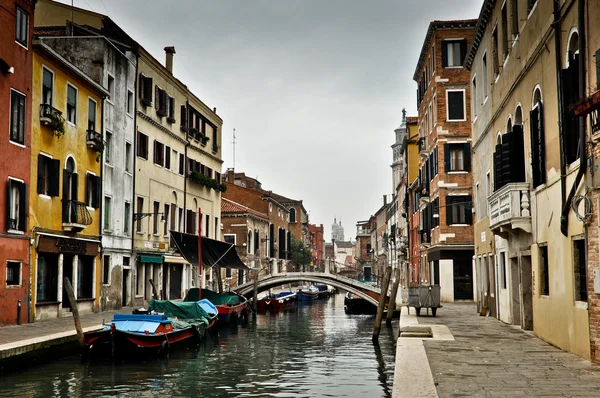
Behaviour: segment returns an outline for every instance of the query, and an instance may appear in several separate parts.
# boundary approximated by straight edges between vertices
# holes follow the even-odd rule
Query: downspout
[[[579,117],[579,154],[580,166],[575,180],[567,198],[563,205],[561,217],[561,231],[564,236],[568,236],[568,215],[572,200],[575,194],[583,176],[585,174],[587,167],[585,150],[586,148],[585,144],[586,132],[585,133],[586,124],[585,117]],[[580,57],[579,64],[579,98],[584,98],[586,90],[586,41],[585,18],[585,0],[578,0],[578,32],[579,38],[578,42],[579,56]]]
[[[106,149],[105,147],[100,158],[100,171],[101,175],[100,182],[100,187],[99,191],[101,196],[98,200],[100,208],[100,218],[98,223],[100,242],[100,249],[99,253],[100,255],[98,267],[100,271],[100,278],[98,278],[100,287],[99,305],[95,308],[96,312],[100,309],[101,311],[105,310],[103,303],[103,297],[104,295],[102,289],[103,285],[102,280],[102,257],[104,252],[104,248],[102,242],[103,223],[105,208],[102,204],[104,196],[104,157]],[[102,125],[101,128],[103,140],[106,137],[105,124],[104,120],[106,96],[102,97],[101,121]]]
[[[139,57],[137,53],[131,53],[135,55],[136,62],[135,66],[134,85],[134,99],[133,103],[134,107],[133,112],[134,120],[134,124],[132,156],[133,160],[132,171],[132,182],[131,203],[130,207],[131,215],[129,219],[131,239],[131,255],[134,256],[135,228],[134,215],[137,209],[136,192],[136,182],[137,150],[138,138],[137,134],[138,130],[137,106],[138,86]],[[131,304],[135,305],[135,298],[139,275],[137,275],[137,259],[134,257],[133,259],[135,270],[135,276],[133,284],[130,286],[132,291],[131,298]]]
[[[561,47],[561,31],[560,27],[561,23],[559,0],[553,0],[553,6],[554,20],[553,24],[554,28],[555,56],[557,87],[558,119],[559,143],[560,165],[560,176],[561,198],[561,203],[564,210],[566,199],[566,153],[564,131],[563,86],[562,74]],[[561,217],[561,230],[565,236],[568,228],[568,219],[563,210]]]

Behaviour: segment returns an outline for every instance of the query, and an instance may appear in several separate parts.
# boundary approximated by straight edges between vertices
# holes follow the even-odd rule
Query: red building
[[[2,185],[0,195],[0,326],[28,322],[30,268],[29,262],[28,207],[27,195],[30,178],[31,138],[32,33],[35,1],[25,0],[0,0],[0,79],[0,146],[2,154],[0,158],[0,180]]]
[[[323,262],[325,249],[324,248],[324,230],[323,223],[319,226],[312,224],[308,224],[308,232],[307,245],[312,252],[313,256],[312,262],[315,267],[323,267]]]

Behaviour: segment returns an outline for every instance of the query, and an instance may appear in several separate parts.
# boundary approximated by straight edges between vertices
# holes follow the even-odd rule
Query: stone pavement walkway
[[[445,303],[437,312],[437,317],[423,316],[418,318],[419,325],[442,324],[448,326],[456,341],[423,340],[424,346],[439,397],[506,397],[518,396],[545,397],[600,397],[600,366],[592,366],[590,362],[549,345],[532,334],[505,324],[494,318],[482,317],[476,312],[476,305],[472,303]]]
[[[64,332],[75,332],[74,322],[72,316],[48,320],[38,321],[34,323],[28,324],[0,327],[0,349],[5,345],[16,343],[20,341],[38,338]],[[135,307],[125,307],[120,310],[86,314],[80,316],[80,320],[82,328],[86,328],[101,325],[103,321],[110,322],[114,313],[130,313]]]

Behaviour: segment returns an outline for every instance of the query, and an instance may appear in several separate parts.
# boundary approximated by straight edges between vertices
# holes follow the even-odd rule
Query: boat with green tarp
[[[240,319],[244,319],[247,315],[247,299],[232,292],[222,293],[218,293],[208,289],[190,288],[184,299],[184,302],[196,302],[201,299],[207,299],[218,308],[218,322],[221,324],[237,322]]]

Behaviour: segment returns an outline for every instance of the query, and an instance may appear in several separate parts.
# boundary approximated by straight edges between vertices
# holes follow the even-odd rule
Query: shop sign
[[[77,240],[61,238],[57,238],[56,244],[60,253],[64,253],[85,254],[86,252],[86,242]]]

